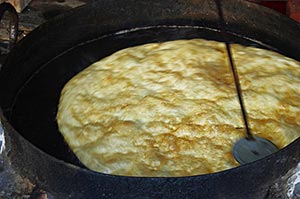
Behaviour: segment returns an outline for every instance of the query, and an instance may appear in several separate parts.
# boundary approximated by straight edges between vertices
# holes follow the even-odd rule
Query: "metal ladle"
[[[246,131],[246,137],[239,140],[234,144],[233,149],[233,155],[236,160],[241,164],[249,163],[265,157],[279,150],[278,149],[275,144],[268,140],[264,138],[253,135],[250,130],[248,121],[247,114],[243,101],[242,92],[238,75],[236,68],[234,64],[232,55],[229,42],[228,43],[227,35],[224,29],[223,25],[225,24],[223,14],[221,7],[221,0],[215,0],[217,7],[220,19],[220,29],[224,39],[226,46],[226,48],[230,63],[232,73],[234,78],[235,86],[241,110]]]
[[[265,157],[277,151],[278,151],[278,149],[275,144],[274,144],[270,141],[266,139],[261,137],[255,136],[252,134],[250,129],[246,110],[244,105],[241,88],[240,86],[238,74],[233,61],[231,52],[229,44],[226,41],[226,48],[228,55],[231,67],[231,70],[234,78],[235,86],[242,114],[246,132],[246,137],[239,140],[234,144],[233,149],[233,153],[234,157],[240,164],[244,164],[252,162]]]

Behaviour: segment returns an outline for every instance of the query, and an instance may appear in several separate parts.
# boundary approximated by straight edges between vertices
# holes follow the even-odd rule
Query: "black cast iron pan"
[[[58,198],[216,198],[268,198],[269,189],[280,176],[284,175],[300,162],[300,138],[282,150],[264,159],[233,169],[213,174],[188,177],[172,178],[151,178],[131,177],[108,175],[87,170],[80,163],[68,148],[58,130],[55,118],[60,92],[66,82],[77,73],[94,62],[118,50],[131,46],[147,43],[181,39],[202,38],[223,41],[218,28],[219,19],[214,0],[142,0],[138,1],[130,0],[101,0],[89,5],[75,9],[44,24],[31,33],[12,50],[4,66],[0,72],[0,101],[2,110],[1,119],[4,130],[9,159],[15,169],[44,189],[50,192]],[[232,42],[270,49],[300,61],[300,26],[282,15],[242,0],[227,0],[222,3],[228,33]]]

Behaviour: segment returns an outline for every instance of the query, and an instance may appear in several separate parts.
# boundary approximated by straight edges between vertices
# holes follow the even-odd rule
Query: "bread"
[[[130,176],[189,176],[216,172],[239,166],[232,154],[232,146],[239,139],[245,136],[241,112],[224,44],[220,42],[198,39],[146,44],[121,50],[93,64],[72,78],[65,86],[61,94],[57,118],[59,129],[69,146],[83,164],[91,170],[111,174]],[[280,148],[285,146],[300,136],[300,63],[277,53],[262,49],[231,44],[234,60],[239,74],[251,130],[255,134],[270,140]]]

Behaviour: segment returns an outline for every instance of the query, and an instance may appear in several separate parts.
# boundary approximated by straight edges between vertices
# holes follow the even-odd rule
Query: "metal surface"
[[[14,46],[17,40],[18,34],[18,21],[19,21],[17,12],[16,11],[12,5],[8,3],[4,3],[0,4],[0,21],[1,21],[4,14],[4,13],[8,12],[10,20],[8,30],[9,28],[9,33],[8,50],[9,50]]]
[[[3,15],[7,12],[9,13],[9,17],[10,21],[8,29],[9,29],[9,33],[8,50],[10,50],[16,42],[17,38],[18,30],[18,15],[16,11],[12,5],[8,3],[3,3],[1,4],[0,5],[0,22],[2,21]],[[1,122],[0,123],[0,155],[1,155],[4,149],[5,140],[4,137],[3,130]],[[1,159],[0,161],[0,171],[1,169]],[[1,62],[0,64],[0,70],[1,68]],[[0,54],[1,56],[1,52],[0,50]]]
[[[233,151],[234,158],[241,164],[245,164],[261,159],[278,151],[278,148],[270,141],[264,138],[260,137],[254,137],[249,126],[248,116],[247,113],[246,108],[244,104],[242,90],[240,84],[239,76],[234,62],[230,46],[230,41],[226,33],[224,28],[225,24],[222,7],[222,0],[215,0],[217,7],[218,13],[220,20],[220,30],[224,40],[229,61],[231,71],[234,79],[235,87],[240,106],[244,124],[246,137],[241,139],[236,143],[234,144]]]
[[[234,144],[233,150],[233,154],[236,160],[241,164],[245,164],[261,159],[274,153],[278,151],[278,149],[273,143],[266,139],[259,137],[254,136],[253,139],[249,140],[248,138],[243,138],[238,141]]]
[[[269,194],[269,188],[283,175],[294,169],[300,160],[300,139],[296,140],[285,148],[272,155],[260,160],[232,169],[212,174],[177,178],[151,178],[116,176],[93,172],[83,168],[70,151],[58,131],[55,119],[60,91],[65,83],[74,75],[95,61],[125,47],[152,42],[158,42],[186,38],[204,38],[222,41],[218,27],[218,16],[215,4],[212,0],[163,0],[142,0],[138,1],[132,0],[100,0],[87,6],[73,10],[43,25],[31,33],[13,49],[0,73],[0,102],[2,110],[0,116],[4,131],[6,143],[7,157],[15,171],[27,177],[34,184],[58,198],[215,198],[228,198],[233,199],[248,198],[265,199]],[[226,31],[234,42],[268,48],[299,60],[300,40],[298,36],[300,32],[300,27],[290,20],[272,11],[244,1],[236,0],[228,0],[223,6]]]

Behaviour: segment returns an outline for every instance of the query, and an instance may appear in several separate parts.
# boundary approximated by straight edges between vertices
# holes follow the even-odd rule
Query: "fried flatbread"
[[[67,143],[82,163],[91,170],[111,174],[130,176],[189,176],[217,172],[238,166],[232,155],[233,144],[239,139],[245,135],[241,113],[225,47],[221,42],[193,39],[146,44],[121,50],[93,64],[71,79],[65,86],[61,94],[57,118],[59,129]],[[253,133],[270,140],[280,148],[285,146],[300,136],[300,63],[277,53],[263,49],[231,44],[234,59],[240,78],[246,108],[248,112],[250,127]]]

